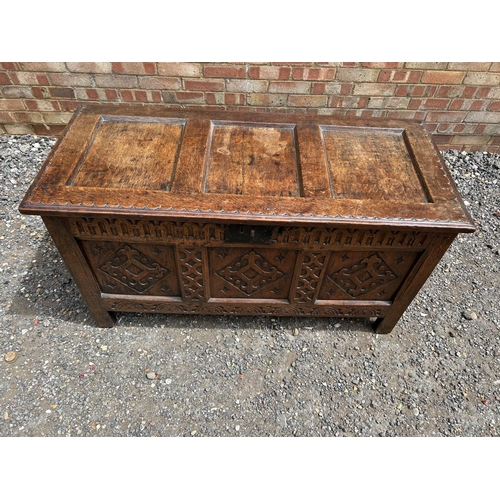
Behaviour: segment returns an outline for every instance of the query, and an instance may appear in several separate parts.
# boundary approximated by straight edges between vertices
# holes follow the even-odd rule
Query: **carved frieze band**
[[[185,304],[177,303],[143,303],[136,301],[123,299],[121,300],[110,300],[105,306],[112,311],[123,311],[149,313],[200,314],[229,315],[245,315],[298,316],[335,317],[383,317],[389,307],[338,307],[333,306],[303,307],[292,305],[241,305],[198,303]]]
[[[170,221],[138,220],[76,217],[70,219],[70,225],[73,236],[88,239],[96,239],[130,241],[177,243],[192,245],[202,245],[219,242],[224,243],[224,225],[215,223],[178,222]],[[404,248],[426,248],[431,240],[431,234],[417,231],[399,230],[327,228],[283,227],[278,229],[273,245],[282,246],[294,245],[312,249],[345,247]]]
[[[351,246],[356,247],[394,247],[398,248],[425,247],[427,242],[430,238],[428,233],[423,233],[416,231],[403,231],[355,229],[329,228],[316,228],[296,227],[294,228],[285,228],[277,239],[277,244],[290,245],[298,244],[305,247],[322,248],[330,248]]]
[[[94,218],[70,218],[70,225],[72,234],[77,237],[85,238],[131,240],[146,242],[151,241],[161,241],[167,243],[186,243],[197,244],[224,241],[224,229],[222,225],[211,223],[203,223],[139,220]]]

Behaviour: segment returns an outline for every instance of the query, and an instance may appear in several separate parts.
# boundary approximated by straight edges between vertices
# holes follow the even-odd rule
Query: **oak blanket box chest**
[[[103,328],[114,325],[114,311],[197,314],[350,317],[376,317],[375,332],[389,333],[459,232],[475,230],[454,183],[429,133],[416,121],[248,112],[170,110],[160,106],[80,106],[33,182],[19,208],[22,213],[41,216],[95,321]]]

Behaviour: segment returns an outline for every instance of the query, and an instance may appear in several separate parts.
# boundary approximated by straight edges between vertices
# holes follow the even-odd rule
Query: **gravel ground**
[[[368,320],[308,318],[273,318],[120,314],[115,329],[96,328],[39,217],[23,217],[16,208],[56,139],[45,137],[0,135],[0,280],[0,436],[409,436],[497,436],[500,432],[500,315],[499,311],[500,259],[500,155],[448,151],[444,155],[478,228],[475,234],[460,235],[392,333],[388,335],[375,335]],[[3,356],[13,350],[18,359],[8,363]]]

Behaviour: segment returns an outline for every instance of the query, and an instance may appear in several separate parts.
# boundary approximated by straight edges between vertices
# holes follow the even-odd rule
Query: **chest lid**
[[[69,214],[207,220],[235,223],[249,221],[260,223],[326,224],[368,226],[404,226],[435,228],[457,232],[471,232],[474,228],[448,171],[430,136],[418,122],[387,119],[372,119],[294,114],[169,110],[159,106],[82,106],[77,111],[40,171],[20,206],[21,213],[42,215]]]

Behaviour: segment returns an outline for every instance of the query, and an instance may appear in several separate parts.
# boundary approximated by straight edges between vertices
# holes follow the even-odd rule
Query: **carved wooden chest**
[[[458,233],[475,230],[444,163],[429,134],[418,122],[407,121],[300,115],[170,110],[157,106],[97,106],[79,108],[21,203],[20,212],[41,216],[97,324],[103,327],[114,325],[114,311],[252,315],[300,315],[334,317],[377,317],[376,332],[389,333]]]

